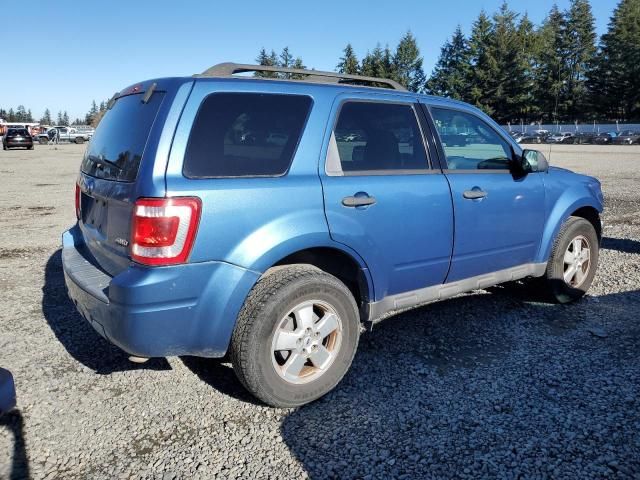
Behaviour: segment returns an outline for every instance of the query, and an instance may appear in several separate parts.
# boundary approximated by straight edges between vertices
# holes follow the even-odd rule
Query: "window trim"
[[[424,106],[429,115],[429,119],[437,136],[438,143],[437,147],[440,155],[443,160],[443,166],[442,171],[446,174],[506,174],[513,175],[511,168],[503,169],[448,169],[447,157],[440,134],[437,128],[433,114],[432,109],[440,109],[458,112],[470,115],[481,121],[500,138],[508,145],[511,151],[512,161],[516,153],[510,140],[492,125],[475,112],[453,106],[444,106],[424,103]]]
[[[234,179],[269,178],[277,178],[284,177],[288,175],[295,159],[301,142],[307,128],[308,122],[315,104],[314,99],[311,95],[302,93],[279,93],[260,91],[216,91],[207,94],[201,100],[188,133],[185,144],[181,168],[180,170],[184,178],[191,180]],[[197,176],[190,176],[185,173],[185,168],[188,149],[194,126],[202,109],[205,102],[211,97],[219,95],[259,95],[307,97],[310,100],[309,107],[301,129],[299,137],[291,155],[291,158],[284,172],[276,174],[254,175]]]
[[[396,99],[387,100],[383,99],[355,98],[342,98],[339,104],[332,121],[325,160],[324,172],[326,176],[335,177],[374,176],[389,176],[420,175],[440,173],[440,170],[433,169],[433,163],[430,150],[425,135],[423,125],[418,114],[419,104],[417,101],[403,101]],[[405,106],[409,106],[413,112],[416,124],[418,127],[427,162],[425,169],[399,169],[377,170],[356,170],[346,172],[342,170],[341,162],[337,148],[337,143],[335,139],[335,130],[343,108],[346,103],[376,103]]]

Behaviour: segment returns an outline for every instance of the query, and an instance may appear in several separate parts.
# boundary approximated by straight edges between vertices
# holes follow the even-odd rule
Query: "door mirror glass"
[[[543,153],[539,151],[535,150],[524,150],[520,159],[520,165],[522,173],[539,172],[547,172],[549,165],[547,160]]]

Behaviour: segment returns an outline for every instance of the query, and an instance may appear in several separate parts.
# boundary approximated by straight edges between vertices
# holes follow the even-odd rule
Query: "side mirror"
[[[542,152],[535,150],[524,150],[521,156],[517,160],[522,173],[541,172],[547,172],[549,167],[548,161]]]

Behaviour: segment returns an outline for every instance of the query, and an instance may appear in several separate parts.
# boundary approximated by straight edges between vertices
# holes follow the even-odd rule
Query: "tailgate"
[[[158,91],[153,93],[146,103],[143,100],[145,92],[118,97],[101,120],[83,158],[79,182],[79,224],[88,252],[104,271],[114,276],[127,268],[130,262],[128,243],[129,245],[132,211],[137,195],[136,181],[149,136],[164,97],[164,92]]]

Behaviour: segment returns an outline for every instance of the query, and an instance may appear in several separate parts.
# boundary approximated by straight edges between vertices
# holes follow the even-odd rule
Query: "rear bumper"
[[[130,354],[143,357],[190,355],[209,357],[222,357],[226,352],[238,313],[248,293],[259,277],[259,273],[221,262],[206,262],[167,267],[148,268],[132,263],[130,267],[115,277],[109,276],[94,264],[84,249],[80,229],[76,226],[63,234],[62,262],[68,293],[78,310],[100,335]]]

